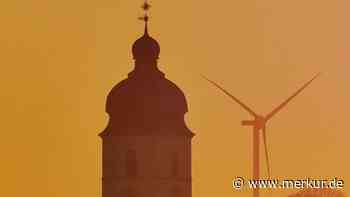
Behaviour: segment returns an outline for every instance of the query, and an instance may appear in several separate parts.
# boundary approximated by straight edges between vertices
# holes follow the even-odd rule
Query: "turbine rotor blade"
[[[270,119],[278,112],[284,107],[295,97],[300,93],[313,81],[318,77],[320,76],[320,73],[319,73],[316,75],[309,81],[305,84],[299,89],[291,96],[286,100],[282,103],[276,108],[267,115],[266,116],[265,118],[267,122]]]
[[[259,116],[250,108],[242,102],[227,91],[219,85],[213,81],[209,79],[204,76],[202,76],[203,78],[219,89],[232,99],[236,102],[248,112],[249,112],[252,116],[257,117]]]
[[[267,145],[266,129],[266,125],[264,125],[263,128],[262,133],[263,131],[263,140],[265,152],[266,164],[267,166],[268,178],[272,178],[270,177],[271,175],[270,166],[269,157]]]

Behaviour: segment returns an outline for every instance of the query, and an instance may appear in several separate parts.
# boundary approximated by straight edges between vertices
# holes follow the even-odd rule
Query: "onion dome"
[[[145,24],[145,28],[144,35],[135,41],[132,47],[132,51],[133,57],[135,60],[147,60],[147,59],[151,60],[155,60],[159,58],[160,49],[160,45],[159,44],[156,40],[149,36],[148,32],[147,23],[148,18],[146,15],[145,19],[146,23]]]
[[[130,76],[126,79],[122,81],[113,88],[107,97],[106,110],[110,117],[110,122],[103,135],[188,135],[193,135],[187,127],[184,120],[184,116],[188,109],[187,103],[184,93],[172,82],[167,79],[158,71],[160,73],[147,77]]]

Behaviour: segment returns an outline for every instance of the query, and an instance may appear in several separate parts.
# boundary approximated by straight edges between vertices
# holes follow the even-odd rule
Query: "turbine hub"
[[[265,118],[262,116],[256,116],[254,120],[244,120],[241,122],[243,126],[253,126],[258,129],[259,129],[263,128],[266,122]]]

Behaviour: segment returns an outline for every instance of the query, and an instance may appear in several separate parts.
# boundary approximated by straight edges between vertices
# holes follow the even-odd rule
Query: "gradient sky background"
[[[349,65],[350,37],[349,16],[350,2],[345,0],[322,1],[314,0],[300,0],[288,1],[274,0],[214,1],[184,0],[170,1],[152,0],[150,32],[161,44],[160,69],[185,92],[189,105],[189,112],[186,117],[188,125],[197,135],[193,140],[193,197],[226,196],[250,196],[250,190],[234,191],[231,187],[231,181],[235,176],[251,177],[251,129],[240,126],[240,121],[250,117],[247,113],[200,77],[203,74],[218,82],[257,111],[266,114],[319,71],[325,73],[268,124],[268,137],[273,177],[285,178],[329,178],[338,177],[345,180],[345,193],[350,194],[347,184],[350,180],[350,158],[346,156],[349,149],[350,126],[348,118],[350,112]],[[131,55],[131,44],[142,34],[143,24],[135,19],[143,14],[140,8],[143,0],[104,0],[94,1],[72,0],[31,0],[27,1],[14,0],[0,2],[0,55],[1,120],[0,156],[0,196],[71,197],[75,196],[94,197],[101,196],[101,141],[97,135],[106,126],[108,117],[104,112],[105,98],[112,86],[127,76],[133,67]],[[293,191],[271,191],[271,196],[285,196]],[[266,177],[265,165],[262,161],[261,170]]]

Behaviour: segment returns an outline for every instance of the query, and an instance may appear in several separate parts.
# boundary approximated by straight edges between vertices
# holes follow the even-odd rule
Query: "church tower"
[[[129,73],[128,77],[113,87],[107,97],[106,110],[109,116],[109,121],[105,130],[99,134],[103,142],[103,158],[102,197],[191,197],[191,140],[194,135],[187,127],[183,117],[187,111],[187,103],[183,92],[173,83],[165,78],[164,73],[157,68],[157,61],[160,51],[160,44],[148,34],[148,10],[150,6],[146,1],[143,6],[146,15],[142,18],[145,24],[143,36],[136,40],[132,47],[132,52],[135,64],[134,69]]]

